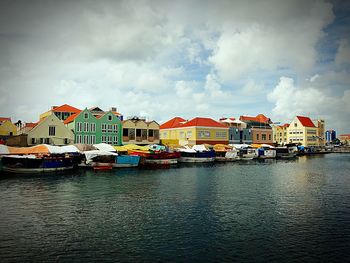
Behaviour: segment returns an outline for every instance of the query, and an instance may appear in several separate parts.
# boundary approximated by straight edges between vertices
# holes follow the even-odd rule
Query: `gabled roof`
[[[28,122],[30,123],[25,123],[24,127],[27,128],[32,128],[36,126],[37,124],[38,126],[38,122],[34,123]]]
[[[56,107],[52,109],[52,112],[68,112],[75,113],[80,112],[82,111],[78,109],[67,104],[63,104],[63,105]]]
[[[226,126],[210,118],[197,117],[185,123],[180,125],[180,127],[191,127],[195,126],[210,127],[214,127],[227,128]]]
[[[270,123],[271,121],[271,119],[262,114],[258,114],[256,117],[246,116],[240,116],[240,120],[243,121],[251,121],[263,123]]]
[[[96,106],[89,108],[89,111],[94,112],[99,112],[104,113],[104,111],[100,108]]]
[[[160,129],[166,129],[179,127],[181,123],[186,122],[186,120],[180,117],[175,117],[170,120],[166,122],[161,125],[160,124]]]
[[[64,124],[67,124],[73,121],[74,121],[74,120],[81,112],[81,110],[78,110],[80,111],[76,113],[69,116],[64,122]]]
[[[301,116],[296,116],[301,123],[304,127],[315,127],[314,123],[312,121],[309,117]]]
[[[175,128],[179,127],[180,124],[184,122],[186,122],[186,120],[180,117],[176,117],[169,120],[161,125],[160,126],[159,128],[162,129],[168,129]]]
[[[287,123],[283,124],[285,125],[281,125],[278,127],[285,128],[289,127],[289,124]]]
[[[4,117],[0,117],[0,122],[11,121],[11,118]]]

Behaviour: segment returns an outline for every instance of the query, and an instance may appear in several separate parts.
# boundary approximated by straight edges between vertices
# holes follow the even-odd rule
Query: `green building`
[[[86,108],[86,109],[82,111],[71,116],[64,121],[68,128],[74,132],[74,138],[75,143],[91,144],[104,143],[115,145],[122,145],[122,125],[121,121],[118,116],[111,111],[106,112],[101,115],[94,115],[91,111]]]

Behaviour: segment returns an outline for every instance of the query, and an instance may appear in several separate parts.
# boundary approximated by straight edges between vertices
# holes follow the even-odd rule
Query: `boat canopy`
[[[82,153],[85,155],[86,161],[87,164],[93,161],[92,159],[95,157],[100,156],[108,156],[112,155],[114,156],[118,156],[118,154],[116,153],[111,152],[107,151],[93,150],[89,151],[86,151]]]
[[[232,146],[237,149],[243,149],[251,147],[251,145],[245,144],[230,144],[228,145]]]
[[[223,152],[231,150],[235,147],[232,146],[223,144],[215,144],[213,148],[216,151]]]
[[[93,144],[94,147],[101,151],[111,152],[115,152],[117,150],[114,147],[109,144],[104,143],[101,143],[97,144]]]
[[[191,147],[190,147],[186,145],[179,148],[177,150],[181,152],[194,153],[198,152],[202,152],[209,151],[209,149],[203,144],[201,145],[194,145]]]
[[[161,145],[155,144],[150,145],[148,146],[150,150],[157,151],[165,151],[166,149],[166,147]]]
[[[79,152],[79,149],[74,146],[75,145],[59,146],[55,146],[44,144],[34,146],[30,147],[12,147],[4,145],[1,145],[0,150],[0,154],[5,155],[3,154],[19,155],[40,154],[55,154],[72,153]]]
[[[113,146],[114,149],[119,152],[127,152],[129,150],[136,150],[149,151],[149,147],[147,146],[141,146],[133,144],[126,144],[128,145],[120,146]]]

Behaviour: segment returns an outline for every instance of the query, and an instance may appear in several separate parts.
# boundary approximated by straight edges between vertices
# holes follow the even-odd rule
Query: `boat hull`
[[[213,162],[215,161],[215,157],[180,157],[178,160],[178,162],[183,163],[200,163]]]
[[[178,163],[178,159],[145,159],[144,162],[146,164],[154,164],[163,165],[176,164]]]
[[[73,169],[73,166],[66,167],[48,168],[20,168],[8,167],[4,166],[2,170],[6,172],[13,173],[27,174],[38,173],[49,173],[63,171],[69,170]]]

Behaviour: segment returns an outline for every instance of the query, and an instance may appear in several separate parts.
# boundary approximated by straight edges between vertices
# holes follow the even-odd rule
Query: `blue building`
[[[252,144],[252,132],[251,127],[250,127],[245,123],[239,120],[237,120],[233,118],[223,118],[219,121],[223,124],[224,124],[229,127],[229,144]]]
[[[327,130],[325,133],[325,135],[326,143],[330,143],[334,141],[336,138],[336,132],[333,130]]]

